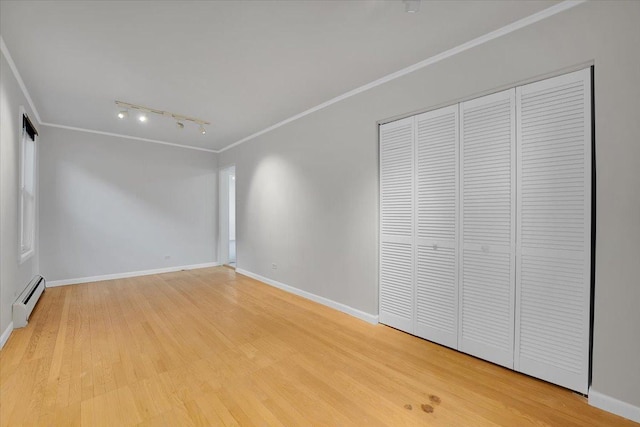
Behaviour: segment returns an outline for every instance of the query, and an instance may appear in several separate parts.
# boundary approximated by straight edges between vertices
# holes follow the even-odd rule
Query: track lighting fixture
[[[199,130],[202,135],[206,134],[205,125],[210,125],[210,122],[192,117],[152,108],[134,104],[132,104],[116,100],[114,104],[123,109],[118,112],[117,117],[120,119],[124,119],[128,117],[128,110],[139,111],[138,120],[143,123],[148,120],[147,114],[151,113],[171,118],[176,121],[176,127],[183,130],[185,126],[185,122],[191,122],[199,126]]]

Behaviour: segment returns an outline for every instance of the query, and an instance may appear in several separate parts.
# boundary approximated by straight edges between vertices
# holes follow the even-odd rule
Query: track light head
[[[117,116],[119,119],[123,119],[127,118],[128,114],[128,110],[122,110],[118,112]]]
[[[139,117],[138,115],[138,120],[143,123],[147,121],[147,117],[145,113],[140,113]]]
[[[181,130],[184,129],[184,124],[182,122],[178,121],[176,123],[176,127]]]
[[[206,134],[206,130],[203,125],[200,125],[200,131],[202,135],[205,135]]]

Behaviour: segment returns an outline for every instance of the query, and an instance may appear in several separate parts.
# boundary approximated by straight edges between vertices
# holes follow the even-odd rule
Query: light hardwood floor
[[[46,289],[27,327],[15,331],[0,354],[0,421],[2,426],[35,425],[86,426],[181,425],[386,426],[420,425],[425,426],[543,425],[568,426],[637,425],[589,406],[584,398],[566,390],[508,370],[381,325],[371,325],[347,315],[268,286],[223,267]]]

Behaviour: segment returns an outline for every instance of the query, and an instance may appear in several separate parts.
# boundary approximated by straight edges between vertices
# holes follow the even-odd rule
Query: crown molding
[[[153,143],[162,145],[207,152],[219,154],[219,151],[211,149],[179,144],[158,140],[115,133],[82,128],[63,125],[41,122],[42,126],[83,132],[101,135],[124,138],[133,140]]]
[[[446,59],[463,52],[528,26],[586,2],[588,0],[566,0],[550,7],[483,35],[407,67],[352,90],[286,119],[224,147],[218,151],[223,152],[303,117],[325,108],[331,105],[381,85]]]
[[[39,124],[43,124],[42,123],[40,116],[35,106],[29,93],[10,53],[1,35],[0,36],[0,49],[2,53],[6,59],[12,72],[18,83],[28,103],[30,108]]]

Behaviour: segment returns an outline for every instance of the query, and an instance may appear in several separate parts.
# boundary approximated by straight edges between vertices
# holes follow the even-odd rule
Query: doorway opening
[[[220,209],[219,213],[220,221],[220,243],[219,247],[220,261],[224,265],[235,268],[237,263],[236,238],[236,181],[235,166],[230,166],[220,171]]]
[[[229,196],[229,265],[235,267],[236,265],[236,235],[235,212],[235,167],[234,172],[230,176],[228,190]]]

